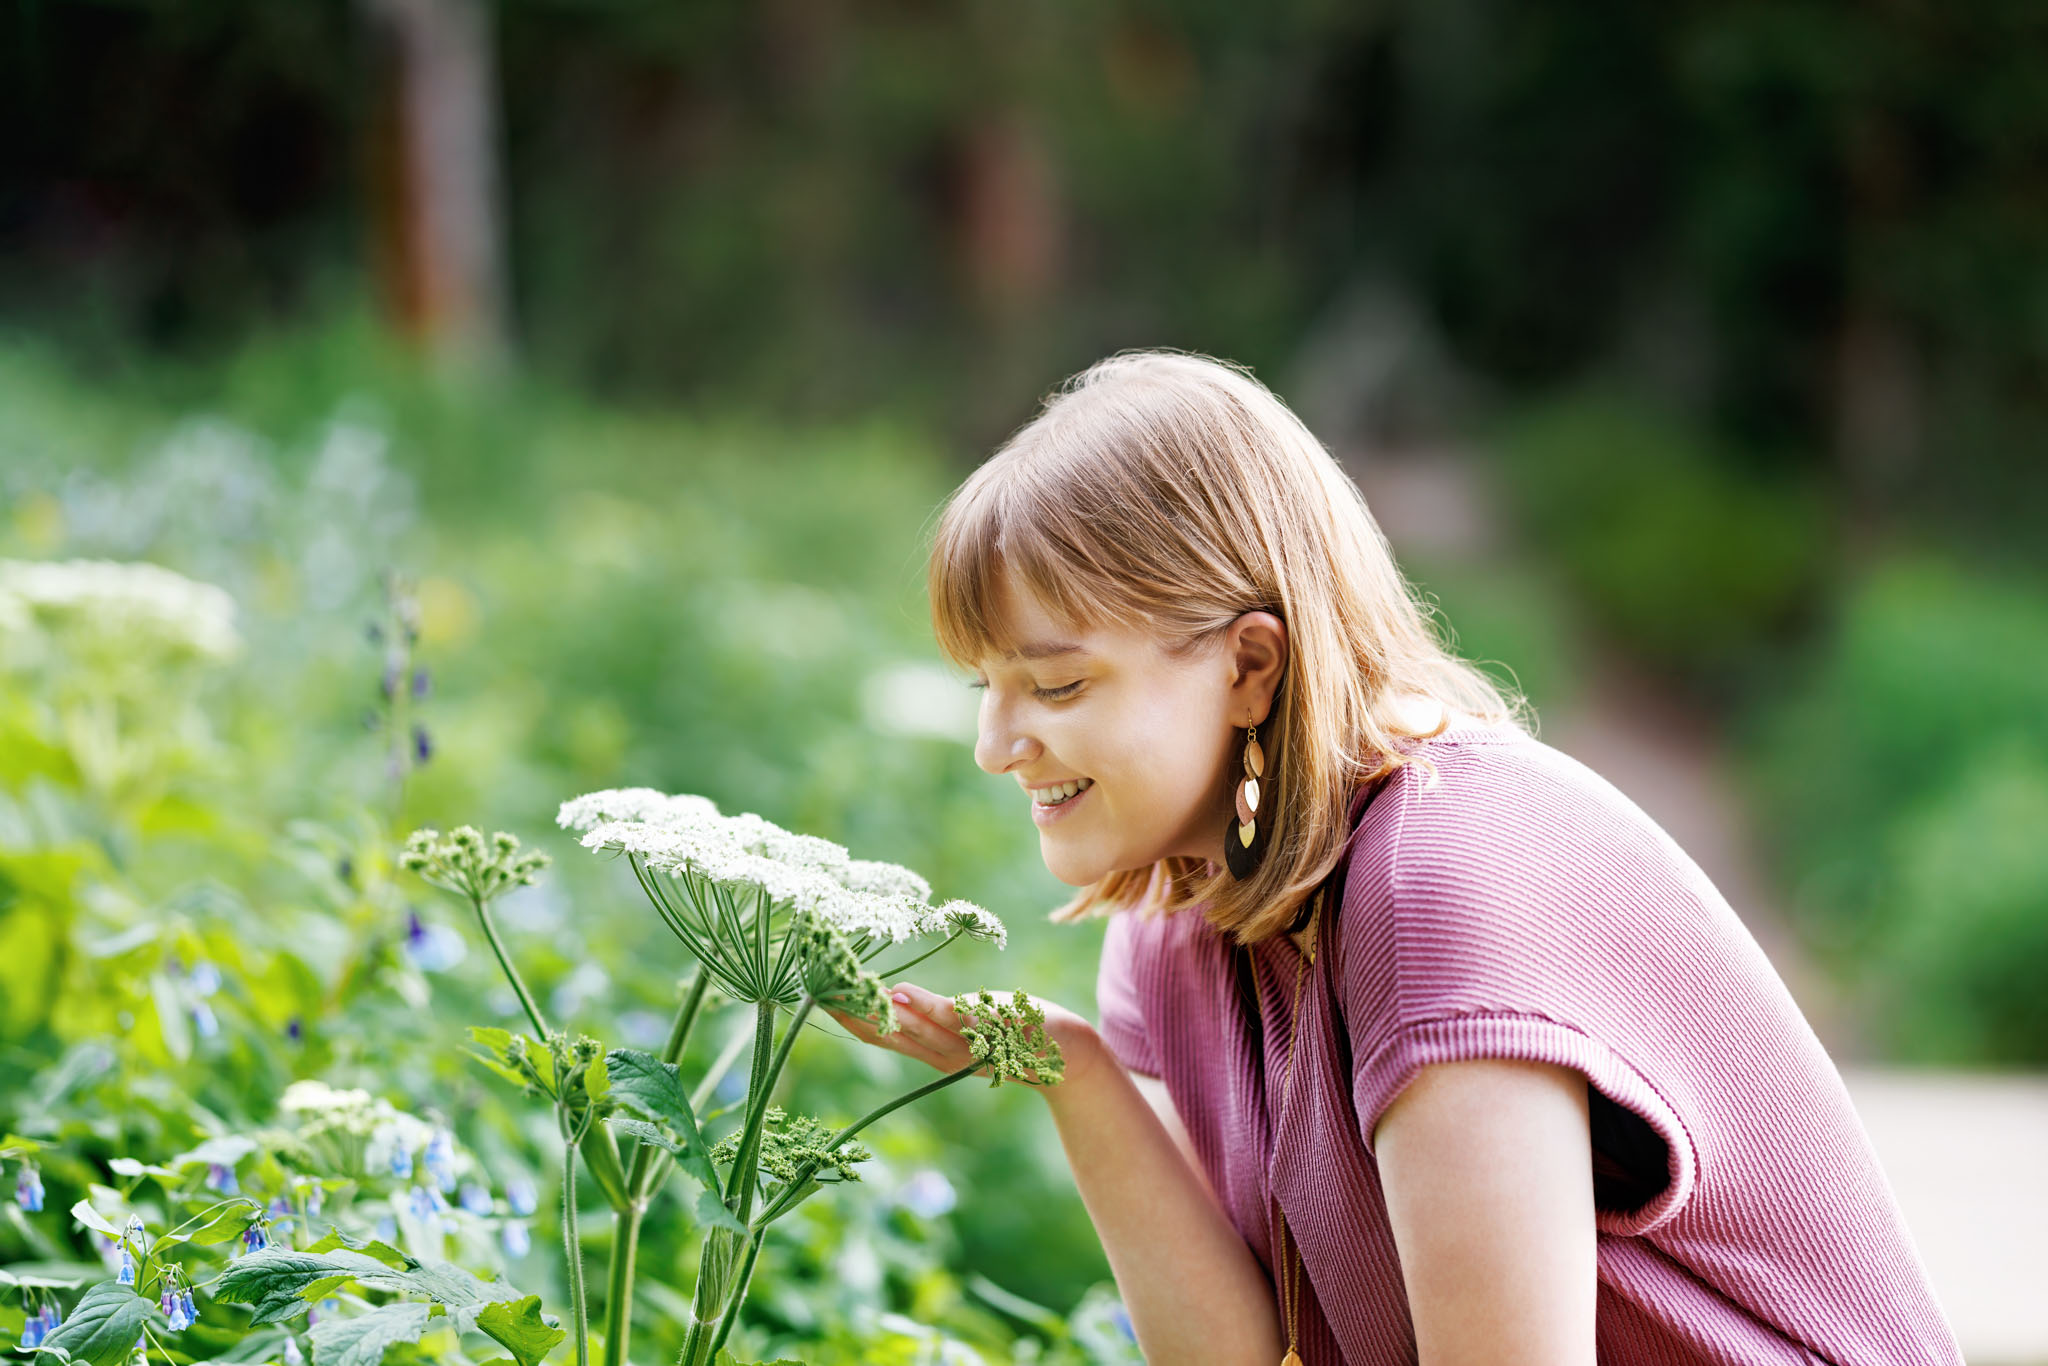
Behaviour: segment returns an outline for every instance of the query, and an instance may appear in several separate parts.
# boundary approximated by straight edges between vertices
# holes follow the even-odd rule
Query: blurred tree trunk
[[[1903,133],[1895,113],[1866,106],[1847,120],[1845,156],[1846,200],[1844,292],[1834,351],[1834,436],[1837,458],[1849,494],[1853,533],[1860,538],[1881,531],[1916,472],[1921,456],[1924,397],[1923,364],[1913,332],[1898,301],[1910,286],[1890,277],[1903,263],[1912,187]]]
[[[464,370],[493,370],[504,364],[508,351],[495,109],[496,78],[490,17],[485,0],[364,0],[388,47],[387,73],[380,99],[375,165],[378,274],[386,306],[404,335],[438,360]]]

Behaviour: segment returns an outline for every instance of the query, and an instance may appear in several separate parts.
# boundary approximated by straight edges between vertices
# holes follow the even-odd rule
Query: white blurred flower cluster
[[[814,915],[850,939],[892,944],[918,935],[963,934],[1004,946],[1007,935],[1001,920],[984,908],[961,899],[931,905],[929,884],[915,872],[895,864],[853,858],[845,848],[829,840],[788,831],[752,813],[724,817],[707,798],[634,788],[594,792],[563,803],[557,818],[563,828],[581,832],[584,847],[630,854],[649,868],[676,877],[690,876],[731,887],[759,887],[771,903]]]
[[[70,637],[89,636],[117,643],[134,654],[218,661],[234,657],[242,644],[234,626],[235,602],[224,590],[148,563],[124,563],[100,560],[44,561],[0,560],[0,635],[19,637],[45,633]]]

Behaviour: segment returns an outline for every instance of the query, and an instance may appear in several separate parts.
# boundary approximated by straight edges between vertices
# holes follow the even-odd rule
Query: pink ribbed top
[[[1961,1363],[1910,1236],[1837,1071],[1753,937],[1695,863],[1632,801],[1581,763],[1514,729],[1464,725],[1416,746],[1442,774],[1433,788],[1418,764],[1399,770],[1373,794],[1353,837],[1335,923],[1326,914],[1302,1009],[1301,1056],[1289,1105],[1279,1114],[1297,950],[1284,935],[1239,952],[1197,912],[1110,920],[1097,987],[1103,1037],[1128,1069],[1163,1079],[1233,1224],[1272,1273],[1269,1191],[1278,1197],[1303,1257],[1302,1352],[1308,1366],[1372,1366],[1416,1360],[1414,1335],[1369,1138],[1382,1112],[1422,1065],[1483,1056],[1540,1060],[1583,1072],[1618,1159],[1595,1153],[1595,1172],[1634,1174],[1635,1186],[1595,1180],[1606,1199],[1631,1198],[1598,1209],[1597,1344],[1601,1363]]]

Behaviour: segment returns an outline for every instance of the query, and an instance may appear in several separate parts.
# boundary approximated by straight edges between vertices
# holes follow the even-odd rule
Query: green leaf
[[[232,1261],[213,1285],[213,1299],[252,1305],[253,1325],[291,1319],[306,1310],[308,1298],[316,1298],[347,1280],[394,1274],[382,1261],[351,1251],[301,1252],[286,1248],[269,1248]]]
[[[545,1321],[541,1313],[539,1295],[529,1295],[519,1300],[492,1304],[483,1309],[476,1318],[476,1327],[494,1339],[513,1353],[519,1366],[537,1366],[566,1336],[564,1330]]]
[[[71,1209],[72,1217],[87,1227],[102,1233],[110,1238],[118,1239],[121,1235],[120,1230],[98,1213],[86,1199],[80,1199]]]
[[[41,1144],[8,1131],[0,1140],[0,1158],[6,1158],[35,1155],[40,1150]]]
[[[351,1318],[325,1318],[310,1331],[314,1366],[378,1366],[390,1345],[417,1342],[425,1330],[432,1310],[429,1305],[416,1302],[404,1302],[385,1305]]]
[[[376,1258],[395,1270],[409,1270],[421,1266],[420,1262],[401,1250],[374,1238],[356,1238],[334,1227],[327,1235],[304,1250],[313,1253],[321,1253],[341,1248]]]
[[[615,1132],[626,1135],[679,1155],[684,1151],[682,1145],[661,1126],[651,1122],[629,1118],[617,1117],[608,1121]]]
[[[257,1148],[255,1141],[240,1135],[224,1135],[207,1139],[196,1147],[171,1159],[166,1165],[174,1169],[194,1164],[219,1165],[232,1168],[245,1156]]]
[[[721,1348],[713,1362],[713,1366],[806,1366],[806,1363],[796,1359],[779,1359],[772,1363],[743,1363],[738,1361],[728,1349]]]
[[[705,1189],[698,1203],[698,1215],[707,1223],[736,1232],[745,1231],[719,1197],[720,1183],[676,1067],[640,1050],[613,1049],[607,1056],[611,1095],[626,1108],[665,1125],[678,1139],[674,1151],[678,1164]]]
[[[44,1347],[66,1354],[70,1360],[88,1362],[95,1366],[112,1366],[126,1359],[146,1325],[162,1331],[168,1326],[158,1306],[136,1294],[132,1288],[106,1281],[91,1288],[55,1332],[44,1339]]]
[[[608,1095],[610,1087],[607,1059],[601,1055],[590,1063],[584,1074],[584,1088],[586,1096],[594,1104],[600,1102]]]
[[[175,1233],[175,1241],[204,1246],[214,1245],[225,1242],[241,1234],[261,1208],[252,1200],[232,1200],[209,1212],[196,1227]]]

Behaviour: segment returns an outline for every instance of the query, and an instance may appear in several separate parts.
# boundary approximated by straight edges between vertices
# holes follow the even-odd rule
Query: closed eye
[[[1082,681],[1078,680],[1072,683],[1053,688],[1033,688],[1033,695],[1042,700],[1058,700],[1073,695],[1082,685]],[[968,687],[977,690],[985,690],[990,686],[987,679],[976,679],[969,682]]]

